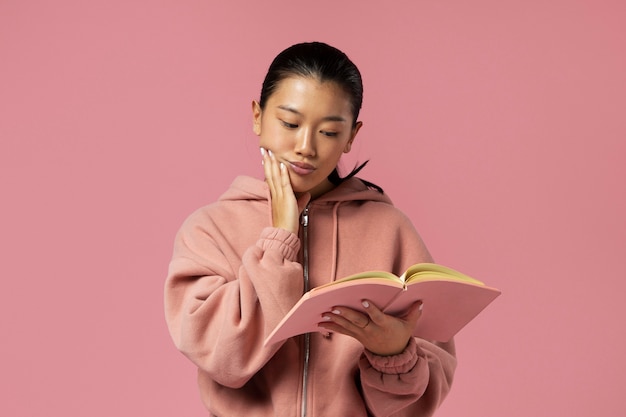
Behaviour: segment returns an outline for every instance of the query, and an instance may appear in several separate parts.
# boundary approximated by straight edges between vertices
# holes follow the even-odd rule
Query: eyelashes
[[[281,119],[279,119],[282,126],[290,130],[297,129],[300,125],[287,122]],[[339,132],[333,131],[320,130],[319,133],[325,136],[330,137],[335,137],[339,135]]]
[[[289,129],[294,129],[298,127],[298,125],[296,124],[289,123],[283,120],[280,120],[281,124],[285,127]]]

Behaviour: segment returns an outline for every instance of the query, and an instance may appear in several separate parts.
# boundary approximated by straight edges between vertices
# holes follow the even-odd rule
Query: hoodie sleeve
[[[365,351],[361,357],[359,364],[361,383],[366,404],[373,416],[416,416],[425,417],[433,415],[450,390],[457,362],[454,341],[446,343],[437,343],[417,338],[412,338],[404,351],[397,355],[384,357]],[[401,212],[397,212],[394,246],[396,273],[401,273],[412,264],[419,262],[433,262],[432,258],[409,218]]]
[[[381,357],[365,351],[360,361],[361,381],[367,406],[374,416],[432,416],[450,390],[456,365],[455,350],[453,340],[445,344],[434,343],[418,338],[412,338],[404,352],[394,356],[386,357]]]
[[[177,348],[201,369],[211,375],[212,379],[225,386],[236,388],[243,386],[274,354],[281,346],[262,347],[265,337],[300,297],[303,291],[302,268],[296,259],[300,244],[298,236],[285,230],[269,227],[263,228],[257,241],[245,250],[240,262],[234,262],[232,257],[225,255],[228,250],[220,240],[220,235],[206,213],[198,211],[185,222],[176,236],[173,255],[165,285],[165,314],[169,330]]]

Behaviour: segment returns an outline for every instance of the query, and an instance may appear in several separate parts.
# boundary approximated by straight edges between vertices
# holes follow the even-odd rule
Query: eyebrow
[[[278,105],[277,108],[290,112],[297,115],[302,116],[302,113],[301,113],[296,109],[290,106],[286,105]],[[332,115],[331,116],[327,116],[323,118],[324,121],[345,122],[346,122],[346,119],[340,116]]]

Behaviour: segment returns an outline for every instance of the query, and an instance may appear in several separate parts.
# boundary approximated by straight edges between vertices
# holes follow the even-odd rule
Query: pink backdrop
[[[626,214],[626,5],[622,0],[467,1],[461,0],[265,2],[178,0],[67,0],[45,1],[0,0],[0,231],[2,264],[0,370],[0,416],[203,416],[191,365],[172,347],[162,314],[162,288],[175,230],[192,210],[216,199],[236,174],[262,175],[249,110],[271,58],[285,46],[304,40],[323,40],[346,50],[364,73],[366,92],[359,142],[345,164],[372,159],[363,176],[381,185],[415,222],[436,259],[502,288],[503,296],[458,336],[460,365],[454,387],[438,416],[623,416],[626,380],[624,316]]]

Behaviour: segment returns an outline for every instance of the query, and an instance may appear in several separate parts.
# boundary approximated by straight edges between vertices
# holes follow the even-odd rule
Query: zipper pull
[[[307,205],[301,215],[301,225],[305,227],[309,226],[308,225],[308,215],[309,209]]]

